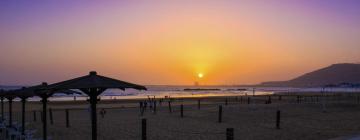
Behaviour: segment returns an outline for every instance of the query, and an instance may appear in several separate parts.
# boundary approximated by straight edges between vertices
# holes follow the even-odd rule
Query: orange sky
[[[0,57],[0,84],[34,84],[44,81],[55,82],[86,74],[91,70],[96,70],[100,74],[140,84],[175,84],[188,85],[198,81],[202,84],[253,84],[270,80],[287,80],[309,71],[335,63],[346,62],[360,62],[359,35],[360,31],[358,27],[360,19],[350,16],[351,13],[338,10],[315,7],[309,8],[306,3],[301,6],[295,2],[275,1],[271,3],[261,2],[202,2],[189,4],[189,2],[159,2],[151,3],[144,1],[138,2],[110,2],[99,4],[94,2],[75,4],[70,2],[39,4],[31,7],[9,4],[21,10],[12,13],[11,8],[5,10],[8,14],[1,15],[2,22],[0,37],[1,46]],[[199,73],[203,73],[204,77],[200,79],[196,78]],[[341,8],[357,8],[346,6]]]

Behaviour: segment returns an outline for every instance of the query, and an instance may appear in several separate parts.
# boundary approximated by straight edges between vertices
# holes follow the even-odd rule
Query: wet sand
[[[226,128],[234,128],[234,134],[236,140],[303,140],[325,140],[337,137],[351,135],[355,135],[360,133],[360,105],[355,95],[328,96],[324,101],[322,97],[313,97],[309,95],[305,100],[304,96],[298,104],[296,96],[282,96],[280,101],[278,96],[271,98],[272,104],[263,104],[268,100],[268,96],[259,96],[255,97],[249,96],[251,100],[250,104],[247,104],[247,97],[243,97],[242,101],[237,97],[223,97],[201,98],[201,109],[198,109],[197,102],[198,98],[177,99],[172,102],[172,108],[173,112],[169,113],[167,102],[163,102],[161,106],[158,103],[156,115],[148,109],[143,116],[140,116],[138,100],[124,100],[100,101],[98,105],[98,113],[101,108],[105,108],[106,114],[103,118],[98,114],[98,139],[103,140],[141,140],[141,118],[147,118],[148,140],[218,140],[225,139]],[[53,126],[48,119],[48,135],[55,140],[86,140],[91,139],[91,134],[90,115],[87,102],[82,101],[76,102],[70,101],[64,102],[50,102],[48,107],[53,109]],[[27,105],[27,129],[37,129],[36,137],[41,138],[42,127],[40,119],[40,114],[41,104],[38,102],[29,102]],[[21,118],[20,109],[20,105],[17,101],[14,105],[14,121],[20,122]],[[275,125],[276,111],[281,109],[281,129],[276,129]],[[65,117],[65,109],[70,109],[70,128],[66,128]],[[218,124],[218,107],[221,104],[223,108],[223,122]],[[184,118],[180,118],[180,104],[184,104]],[[34,121],[33,111],[36,111],[38,121]],[[227,98],[229,105],[224,105]],[[7,105],[4,110],[7,111]]]

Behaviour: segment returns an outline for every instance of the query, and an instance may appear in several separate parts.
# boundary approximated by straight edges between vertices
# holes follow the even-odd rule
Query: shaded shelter
[[[24,90],[23,93],[28,93],[33,94],[41,98],[42,105],[42,109],[43,113],[42,112],[43,124],[43,140],[46,140],[47,138],[47,108],[48,98],[52,96],[56,93],[73,94],[80,94],[82,93],[70,90],[60,90],[50,89],[47,83],[43,82],[41,85],[30,87],[29,88]]]
[[[114,79],[106,77],[99,75],[94,71],[92,71],[88,75],[69,80],[57,83],[49,86],[53,90],[74,89],[78,89],[90,97],[89,101],[90,103],[91,110],[92,136],[92,140],[96,140],[97,138],[97,120],[96,105],[98,101],[97,97],[107,89],[110,88],[117,88],[123,90],[130,88],[140,90],[146,90],[146,87],[139,85]]]
[[[34,92],[33,91],[32,92],[33,88],[26,88],[24,87],[20,89],[14,91],[14,94],[21,99],[22,107],[22,123],[21,134],[24,135],[25,135],[25,105],[28,98],[35,96]]]
[[[25,105],[27,98],[29,98],[35,95],[36,94],[25,92],[25,93],[22,91],[28,90],[24,87],[21,89],[19,89],[14,91],[17,97],[19,97],[21,101],[21,134],[24,135],[25,135]]]
[[[13,126],[12,115],[12,105],[13,101],[16,97],[15,93],[14,95],[14,90],[9,90],[11,91],[6,91],[5,94],[4,98],[5,97],[8,101],[9,107],[8,105],[9,109],[9,122],[8,127],[12,127]]]

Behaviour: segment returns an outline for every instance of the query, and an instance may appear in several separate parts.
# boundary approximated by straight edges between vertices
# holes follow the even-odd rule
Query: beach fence
[[[277,110],[276,115],[276,129],[280,129],[280,110]]]
[[[222,106],[220,104],[219,108],[218,117],[218,122],[221,123],[222,121]]]
[[[182,103],[180,106],[180,115],[182,119],[184,116],[184,107]]]
[[[53,113],[51,108],[49,108],[49,116],[50,124],[53,125],[54,124],[53,117]]]
[[[194,135],[224,135],[224,138],[226,138],[226,140],[234,140],[234,128],[228,128],[223,132],[189,132],[178,130],[165,130],[171,133],[185,134]],[[148,122],[147,124],[147,119],[143,118],[142,120],[141,118],[141,140],[147,140],[148,138],[149,137],[152,139],[158,139],[158,137],[154,138],[154,137],[148,136],[147,128]],[[221,123],[222,121],[223,108],[222,105],[219,105],[218,118],[218,122]],[[181,104],[179,106],[180,117],[183,118],[184,116],[184,106],[185,105]],[[172,112],[172,108],[171,101],[169,101],[168,104],[168,109],[170,113]],[[201,103],[201,99],[197,100],[197,108],[200,109]],[[225,102],[225,105],[228,105],[229,101],[226,97],[224,104]]]
[[[213,106],[214,107],[218,107],[218,113],[214,113],[215,117],[217,114],[218,123],[223,123],[223,116],[224,114],[223,109],[228,107],[234,107],[234,103],[243,104],[243,99],[247,99],[247,104],[254,104],[279,103],[293,103],[294,105],[298,104],[309,103],[321,103],[322,100],[326,100],[328,104],[329,103],[337,103],[343,101],[351,102],[354,103],[359,104],[360,96],[357,94],[348,95],[334,94],[327,95],[293,95],[291,96],[287,95],[259,96],[249,97],[243,96],[230,98],[216,99],[188,99],[193,101],[192,108],[184,105],[184,100],[176,100],[168,101],[168,107],[164,106],[165,110],[162,110],[167,112],[166,107],[170,113],[174,112],[172,103],[182,103],[179,105],[175,105],[174,108],[177,115],[180,111],[180,117],[184,119],[185,113],[186,113],[184,109],[191,111],[200,110],[200,111],[204,110],[205,111],[207,107]],[[189,132],[178,130],[166,130],[172,133],[177,133],[197,135],[204,135],[208,134],[213,135],[222,135],[226,136],[226,139],[233,139],[234,133],[233,129],[227,129],[223,132]],[[62,110],[65,114],[66,122],[65,126],[69,129],[70,125],[69,111],[77,109],[55,109],[49,108],[49,114],[50,124],[56,123],[56,115],[53,115],[53,112]],[[283,125],[291,125],[285,122],[286,123],[281,122],[281,117],[290,118],[288,115],[283,116],[281,115],[282,111],[277,110],[275,114],[275,125],[275,129],[280,129],[281,127],[280,122]],[[153,114],[157,114],[158,109],[160,110],[159,115],[161,112],[161,108],[157,108],[156,103],[157,102],[153,102],[152,107]],[[145,119],[145,127],[143,127],[144,124],[142,120],[142,131],[145,130],[141,135],[146,137],[150,136],[146,133],[146,126],[147,124]],[[38,118],[37,113],[43,113],[40,111],[33,110],[33,121],[36,122]],[[308,118],[302,117],[300,118],[292,117],[297,119],[312,120],[311,116]],[[219,102],[203,104],[207,102],[211,102],[211,100],[217,100]],[[320,130],[328,130],[326,129],[317,128]],[[78,109],[85,110],[83,107]],[[40,119],[42,120],[41,115],[40,114]],[[246,106],[246,103],[243,105]],[[318,121],[322,121],[321,119]]]
[[[227,128],[225,133],[217,132],[212,133],[210,132],[202,132],[204,133],[198,132],[190,132],[175,130],[168,130],[168,132],[172,132],[186,134],[195,135],[193,134],[198,135],[218,135],[225,134],[226,140],[234,140],[234,128]],[[144,118],[142,119],[141,120],[141,140],[148,140],[147,129],[147,120],[148,119]]]
[[[195,135],[224,135],[224,138],[226,138],[226,140],[233,140],[234,138],[234,128],[229,128],[222,132],[188,132],[180,130],[175,130],[165,129],[170,133],[184,134]],[[141,118],[141,140],[153,139],[157,139],[160,137],[153,137],[148,135],[147,128],[148,126],[147,119],[143,118],[142,120]],[[179,110],[180,116],[182,119],[185,115],[184,114],[184,105],[182,104],[179,105]],[[219,121],[221,124],[222,120],[222,105],[220,105],[219,108]],[[172,112],[172,106],[170,100],[168,103],[169,112]],[[200,104],[198,101],[198,105]],[[165,128],[161,128],[162,130]]]
[[[37,117],[35,109],[33,112],[33,121],[36,122],[37,121]]]

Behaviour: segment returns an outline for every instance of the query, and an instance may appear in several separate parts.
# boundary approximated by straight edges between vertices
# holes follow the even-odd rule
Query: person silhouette
[[[104,118],[104,117],[106,113],[106,111],[103,107],[100,112],[101,117]]]

